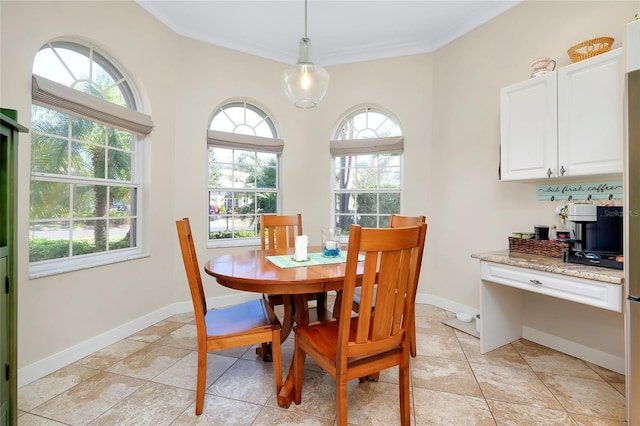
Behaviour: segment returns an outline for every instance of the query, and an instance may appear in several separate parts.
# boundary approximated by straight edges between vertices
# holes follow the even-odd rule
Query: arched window
[[[140,215],[138,200],[141,195],[141,138],[151,132],[153,125],[150,117],[138,111],[135,93],[130,83],[118,66],[92,47],[69,41],[53,41],[43,45],[36,55],[33,66],[30,220],[29,258],[32,277],[117,261],[141,251],[138,231]]]
[[[343,234],[348,233],[349,224],[360,224],[366,227],[388,227],[390,214],[400,214],[401,196],[403,139],[398,120],[390,113],[380,108],[371,106],[362,106],[346,114],[337,127],[330,145],[335,171],[333,185],[333,209],[336,226],[341,229]]]
[[[226,245],[236,245],[257,244],[258,236],[259,214],[277,214],[279,210],[279,160],[283,147],[283,141],[279,139],[276,127],[271,117],[262,108],[243,100],[235,100],[226,103],[215,111],[209,125],[208,136],[209,170],[208,198],[209,206],[209,240]]]

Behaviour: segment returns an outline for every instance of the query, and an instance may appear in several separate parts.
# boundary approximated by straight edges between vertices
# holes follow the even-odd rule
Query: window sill
[[[77,271],[117,263],[134,260],[142,258],[149,257],[149,254],[136,251],[129,251],[115,255],[104,255],[79,259],[71,259],[62,261],[58,260],[29,266],[29,279],[34,279]]]
[[[260,238],[245,238],[243,239],[220,239],[208,240],[207,245],[208,249],[224,248],[233,247],[244,247],[255,246],[260,247]]]

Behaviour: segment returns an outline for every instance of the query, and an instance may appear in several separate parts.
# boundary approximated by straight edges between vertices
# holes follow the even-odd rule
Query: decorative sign
[[[570,183],[561,183],[537,185],[536,195],[538,200],[551,201],[559,201],[563,200],[576,201],[586,201],[594,199],[619,199],[623,198],[623,186],[622,181],[615,181],[611,182]]]

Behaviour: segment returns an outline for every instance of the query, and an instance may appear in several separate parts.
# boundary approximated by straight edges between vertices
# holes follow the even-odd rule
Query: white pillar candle
[[[297,236],[295,240],[295,253],[294,257],[295,261],[304,261],[308,259],[307,249],[308,243],[308,238],[305,234],[301,236]]]
[[[335,241],[327,241],[326,244],[326,249],[331,250],[335,250],[337,247],[337,242]]]

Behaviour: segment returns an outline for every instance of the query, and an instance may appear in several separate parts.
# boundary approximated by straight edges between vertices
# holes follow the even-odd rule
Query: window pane
[[[356,208],[359,214],[371,213],[375,213],[378,211],[377,198],[377,194],[373,193],[365,193],[363,194],[358,194],[357,197]]]
[[[108,162],[108,178],[110,179],[124,181],[131,181],[132,179],[131,173],[132,169],[132,158],[131,153],[117,150],[109,150],[108,153],[109,157]]]
[[[132,203],[135,198],[135,193],[133,188],[125,187],[109,187],[109,194],[110,198],[109,207],[109,217],[120,216],[135,215],[136,213]]]
[[[233,169],[232,165],[220,164],[214,164],[212,168],[210,168],[210,186],[217,187],[230,188],[234,186],[234,176]]]
[[[77,176],[103,178],[105,177],[105,157],[104,148],[83,143],[74,143],[72,145],[72,156],[71,161],[72,167],[71,174]]]
[[[382,124],[384,122],[387,120],[387,116],[383,114],[376,112],[370,111],[367,115],[367,127],[376,131],[377,131]]]
[[[260,192],[256,194],[256,200],[258,204],[257,212],[260,214],[277,214],[277,193],[273,192]]]
[[[343,193],[337,193],[335,199],[336,213],[341,213],[343,214],[354,210],[355,206],[355,194]]]
[[[381,193],[379,196],[379,213],[393,214],[399,212],[400,208],[400,193]]]
[[[32,136],[31,157],[32,171],[38,173],[47,173],[65,175],[68,173],[68,143],[66,139],[61,139],[42,135],[35,133]]]
[[[69,257],[70,253],[69,242],[70,236],[69,222],[65,221],[58,222],[32,223],[30,227],[29,242],[29,261],[32,262]]]
[[[211,123],[210,129],[227,132],[229,133],[233,133],[235,125],[227,115],[223,113],[219,113],[214,116]]]
[[[105,252],[107,249],[107,235],[106,220],[87,220],[85,221],[76,221],[72,232],[73,238],[73,255],[77,256],[95,253]]]
[[[91,142],[100,145],[104,145],[106,138],[106,125],[89,120],[82,119],[73,117],[72,122],[72,137],[77,140]]]
[[[74,80],[72,76],[64,66],[62,62],[60,62],[51,49],[44,49],[37,52],[34,62],[33,73],[42,76],[44,76],[51,80],[69,87],[72,85]]]
[[[113,219],[109,221],[109,249],[112,250],[135,247],[135,241],[131,235],[131,219]]]
[[[33,105],[32,108],[32,116],[33,128],[39,133],[61,136],[68,136],[69,118],[67,114],[49,109],[41,106]]]
[[[59,48],[54,48],[55,52],[64,63],[69,70],[70,69],[75,80],[86,80],[90,78],[90,58],[83,54],[78,53],[69,49]],[[43,76],[49,78],[47,74]]]
[[[378,227],[377,220],[377,216],[373,215],[360,215],[359,214],[358,219],[359,224],[363,227],[373,228],[377,228]]]
[[[66,183],[42,181],[32,181],[30,195],[30,219],[51,219],[63,217],[68,217],[70,210],[70,185]]]
[[[399,167],[390,167],[388,168],[381,168],[379,177],[380,181],[379,186],[382,188],[400,188],[400,171]]]
[[[227,148],[214,147],[210,147],[209,149],[212,157],[212,160],[221,163],[233,163],[233,149]]]
[[[102,216],[102,212],[98,211],[101,207],[97,207],[97,198],[101,199],[102,210],[106,210],[106,194],[108,188],[94,185],[84,185],[80,184],[74,185],[73,208],[72,217],[93,217]]]
[[[224,109],[224,114],[228,116],[228,117],[235,126],[245,123],[244,114],[245,110],[244,107],[237,106],[233,106]]]
[[[275,133],[271,125],[266,121],[261,121],[255,128],[255,129],[256,136],[267,137],[275,138]]]
[[[256,211],[256,198],[255,193],[251,192],[235,192],[234,195],[234,205],[235,207],[233,211],[234,215],[255,215]]]
[[[129,132],[113,128],[109,128],[108,143],[110,147],[117,148],[128,151],[132,150],[132,139],[133,135]]]

